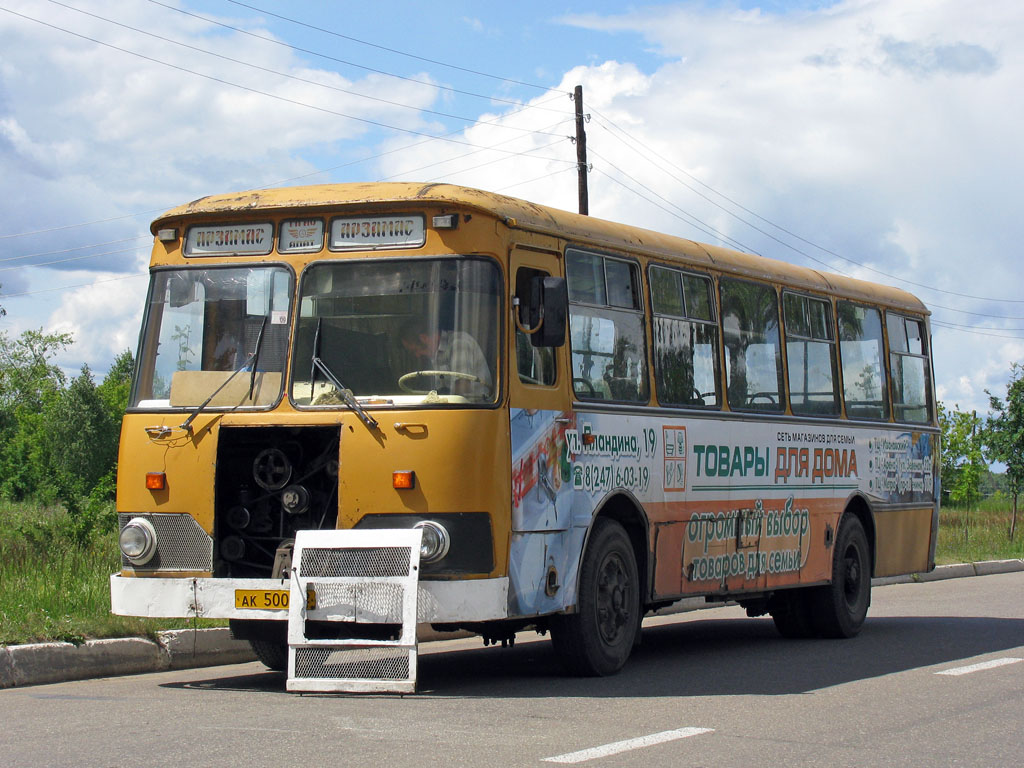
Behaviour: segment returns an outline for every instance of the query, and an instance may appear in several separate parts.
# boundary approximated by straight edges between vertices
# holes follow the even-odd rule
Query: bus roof
[[[490,192],[449,184],[431,183],[384,182],[317,185],[266,189],[204,197],[170,210],[153,221],[151,228],[154,235],[168,220],[299,209],[331,211],[340,207],[364,204],[395,204],[420,202],[471,208],[500,218],[513,228],[553,235],[570,241],[615,250],[638,252],[668,260],[681,259],[683,263],[748,277],[777,281],[794,288],[831,293],[847,298],[881,304],[922,314],[930,314],[923,303],[910,293],[893,287],[802,267],[778,260],[693,241],[640,228],[561,210]]]

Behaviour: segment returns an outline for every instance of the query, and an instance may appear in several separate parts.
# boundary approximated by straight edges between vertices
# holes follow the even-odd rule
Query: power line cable
[[[64,230],[105,223],[157,213],[166,210],[166,208],[157,208],[144,211],[96,220],[52,227],[43,229],[0,235],[0,240],[31,236],[50,233]]]
[[[549,87],[488,73],[433,59],[428,58],[367,41],[304,22],[235,0],[228,0],[230,3],[309,29],[327,34],[366,46],[403,56],[420,61],[483,77],[545,91],[553,91],[558,90]]]
[[[471,118],[407,104],[366,94],[291,74],[242,60],[147,31],[118,21],[71,6],[57,0],[47,0],[52,4],[68,9],[127,30],[219,59],[291,80],[384,104],[437,116],[461,121],[468,124],[487,124],[511,130],[534,132],[530,129],[500,124],[498,118],[491,121],[481,121],[476,118]]]
[[[429,181],[436,181],[441,180],[449,176],[455,176],[485,167],[511,159],[507,157],[501,157],[495,159],[462,169],[452,171],[444,176],[434,177]],[[553,147],[561,142],[552,142],[539,148],[535,151],[539,151]]]
[[[944,327],[965,329],[978,330],[989,330],[1009,332],[1024,332],[1024,328],[1005,328],[989,326],[959,324],[937,319],[933,317],[933,323],[937,323],[943,325]]]
[[[149,276],[149,271],[109,278],[99,279],[87,283],[65,286],[61,286],[9,294],[0,295],[0,298],[6,299],[30,296],[45,293],[67,290],[84,287],[90,287],[94,285],[121,280]]]
[[[351,115],[264,91],[211,75],[199,72],[111,44],[11,10],[0,5],[0,9],[16,16],[123,53],[135,56],[142,59],[244,91],[261,95],[279,101],[381,128],[416,135],[460,145],[474,147],[471,143],[444,136],[440,136]],[[575,162],[558,158],[548,158],[553,162]],[[518,155],[523,153],[507,152],[511,155]]]
[[[288,48],[292,50],[321,58],[365,71],[461,95],[514,105],[521,106],[522,102],[464,90],[427,81],[400,75],[383,70],[376,69],[327,54],[304,48],[218,21],[214,19],[163,3],[158,0],[148,0],[148,2],[185,15],[270,43]]]
[[[748,251],[753,252],[749,247],[719,231],[709,224],[703,221],[658,193],[619,167],[597,152],[588,147],[589,154],[602,160],[610,167],[620,174],[677,210],[682,216],[675,214],[676,218],[680,218],[720,241]],[[602,175],[615,180],[612,176],[602,171]]]
[[[785,247],[832,272],[836,272],[849,277],[849,275],[841,270],[784,241],[761,228],[745,220],[741,217],[711,200],[705,195],[704,195],[670,174],[667,174],[681,184],[733,217],[765,236]],[[749,250],[745,245],[744,250]]]
[[[94,247],[101,247],[144,239],[141,237],[133,237],[99,243],[84,245],[66,249],[24,255],[0,259],[0,263],[36,258],[67,253]]]
[[[386,181],[403,176],[408,176],[413,173],[423,170],[459,160],[479,153],[488,151],[494,147],[501,146],[517,141],[523,138],[522,136],[516,136],[488,147],[483,147],[454,157],[441,160],[378,179],[378,182]],[[527,150],[528,152],[539,151],[549,148],[558,144],[560,142],[551,142],[553,143],[539,147],[534,150]],[[544,130],[549,130],[562,123],[555,123]],[[570,122],[574,119],[568,116],[564,122]],[[456,171],[459,173],[464,171]]]
[[[273,182],[257,189],[268,189],[285,185],[289,183],[354,165],[382,158],[386,156],[425,145],[436,139],[427,138],[403,146],[370,155],[348,162]],[[31,236],[115,221],[163,212],[171,206],[166,205],[162,207],[120,216],[18,233],[0,235],[0,240]],[[486,151],[490,147],[483,147],[449,159],[454,160],[474,154],[480,151]],[[503,117],[507,118],[522,112],[529,108],[522,108],[508,113]],[[548,126],[543,130],[549,130],[564,122],[570,122],[574,119],[568,116],[565,121]],[[461,128],[450,132],[444,136],[453,136],[463,132]],[[563,97],[559,96],[542,102],[540,104],[550,103]],[[513,136],[511,140],[499,141],[499,145],[522,138]]]
[[[707,229],[702,225],[691,220],[648,197],[630,187],[620,180],[609,174],[599,168],[595,168],[594,170],[620,186],[669,214],[689,224],[710,237],[714,239],[719,239],[717,234]],[[743,250],[750,250],[745,247],[741,245]]]
[[[509,189],[543,180],[567,172],[576,170],[574,167],[570,167],[555,171],[533,179],[518,182],[493,190],[497,193],[501,193]]]
[[[974,335],[1015,340],[1024,340],[1024,337],[1020,336],[1007,335],[1003,334],[989,333],[981,331],[973,330],[946,324],[936,321],[933,325],[950,330]]]
[[[117,255],[127,253],[138,253],[139,247],[133,247],[100,253],[88,254],[72,257],[18,266],[0,267],[0,272],[14,270],[42,267],[105,256]],[[86,247],[94,247],[92,246],[83,246]]]
[[[1024,316],[1010,316],[1003,314],[994,314],[970,311],[938,304],[929,303],[927,307],[938,309],[969,315],[1004,320],[1024,320]]]
[[[810,240],[760,215],[712,187],[686,171],[658,152],[634,137],[598,111],[591,109],[593,113],[599,116],[606,127],[619,132],[656,157],[712,193],[768,225],[822,252],[858,267],[897,281],[932,291],[975,300],[1009,303],[1024,303],[1024,299],[1006,299],[973,295],[940,288],[894,275],[849,258]],[[765,232],[684,182],[665,170],[661,168],[670,177],[731,216],[797,253],[812,258],[803,251]],[[819,260],[814,259],[817,263],[825,265],[830,271],[847,274],[835,267]],[[649,158],[619,138],[623,144],[639,154],[657,167]]]

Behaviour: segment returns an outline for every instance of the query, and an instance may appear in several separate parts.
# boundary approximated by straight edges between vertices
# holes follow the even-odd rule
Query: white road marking
[[[617,742],[552,757],[544,758],[543,761],[557,763],[579,763],[628,751],[703,734],[712,733],[714,729],[689,727],[674,730],[666,731],[632,739]]]
[[[1024,661],[1022,658],[1010,657],[1006,657],[989,661],[941,671],[936,673],[937,675],[957,676],[969,674],[975,672],[1004,666]]]

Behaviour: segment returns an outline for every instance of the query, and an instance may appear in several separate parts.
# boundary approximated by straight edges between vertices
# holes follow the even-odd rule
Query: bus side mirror
[[[531,344],[536,347],[559,347],[565,344],[565,338],[567,307],[567,290],[565,278],[546,276],[536,276],[531,279],[530,288],[530,299],[528,307],[529,323],[530,327],[539,329],[530,335]]]

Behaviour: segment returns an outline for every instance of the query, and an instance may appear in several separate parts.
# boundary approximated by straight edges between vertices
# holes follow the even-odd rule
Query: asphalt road
[[[386,765],[543,766],[553,758],[593,766],[924,766],[1019,766],[1024,756],[1024,572],[875,588],[868,623],[853,641],[786,641],[777,636],[769,619],[747,619],[739,608],[726,608],[647,620],[642,644],[621,675],[601,680],[563,677],[546,641],[520,642],[513,649],[483,648],[476,639],[421,646],[419,695],[403,697],[298,695],[285,693],[283,676],[249,664],[0,690],[0,766],[211,766],[216,765],[381,766]]]

